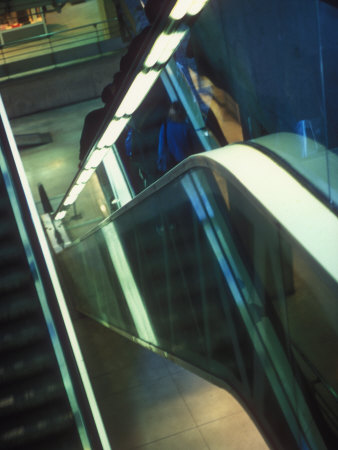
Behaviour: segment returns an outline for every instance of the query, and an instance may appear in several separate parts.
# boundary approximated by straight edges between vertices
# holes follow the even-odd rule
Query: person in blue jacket
[[[186,114],[183,108],[179,102],[173,102],[170,107],[167,121],[161,125],[159,136],[158,152],[157,167],[160,172],[163,173],[170,169],[187,157],[196,152],[196,139],[194,130],[190,123],[187,120]]]

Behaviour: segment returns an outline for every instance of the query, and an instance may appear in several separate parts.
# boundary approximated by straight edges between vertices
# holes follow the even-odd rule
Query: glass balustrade
[[[337,400],[338,381],[337,376],[337,283],[300,242],[227,170],[202,167],[182,172],[175,171],[179,175],[151,193],[146,192],[115,213],[98,228],[57,256],[75,308],[114,329],[163,354],[184,362],[232,388],[254,417],[272,444],[284,448],[291,448],[304,442],[322,447],[324,440],[336,439],[338,411]]]

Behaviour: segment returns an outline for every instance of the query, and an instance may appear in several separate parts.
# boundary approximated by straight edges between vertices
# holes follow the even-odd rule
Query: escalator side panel
[[[52,441],[48,448],[65,448],[71,444],[75,450],[82,448],[74,419],[71,411],[45,321],[41,311],[30,271],[10,204],[2,175],[0,179],[0,190],[2,226],[0,232],[0,244],[4,256],[0,261],[0,305],[1,311],[0,364],[0,448],[8,448],[43,449],[47,440]]]
[[[294,255],[302,253],[302,261],[308,257],[294,240],[260,207],[255,206],[255,200],[232,178],[227,179],[203,167],[182,175],[152,195],[146,196],[133,207],[129,207],[125,213],[120,212],[102,227],[59,255],[60,261],[74,276],[70,283],[76,308],[95,319],[148,347],[196,367],[198,371],[216,378],[232,388],[251,414],[273,448],[298,448],[302,445],[324,448],[322,434],[330,445],[332,432],[324,421],[314,413],[313,389],[306,387],[306,378],[298,365],[288,327],[294,318],[290,311],[290,300],[297,289],[295,274],[300,269]],[[328,278],[328,296],[334,295],[336,287]],[[95,272],[101,273],[96,281]],[[337,349],[336,340],[332,348]]]
[[[0,393],[1,397],[0,448],[46,449],[110,448],[102,424],[88,378],[71,325],[68,312],[44,234],[3,104],[0,98],[0,208],[1,212],[0,235],[0,319],[1,323],[0,346]]]

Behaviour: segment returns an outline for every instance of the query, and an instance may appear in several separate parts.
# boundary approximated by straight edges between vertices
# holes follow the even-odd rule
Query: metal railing
[[[117,18],[110,21],[103,21],[63,30],[48,33],[32,37],[19,40],[0,46],[0,79],[6,79],[11,78],[35,69],[40,69],[44,67],[56,66],[89,57],[93,57],[102,54],[121,48],[123,44],[120,38],[119,24]]]

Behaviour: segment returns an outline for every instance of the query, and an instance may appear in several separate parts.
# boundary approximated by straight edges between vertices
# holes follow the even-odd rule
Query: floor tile
[[[84,120],[85,117],[88,112],[102,105],[101,99],[88,100],[89,101],[63,107],[55,110],[47,111],[17,119],[12,119],[11,124],[14,135],[19,134],[44,133],[50,133],[53,141],[47,144],[23,150],[20,152],[25,170],[33,195],[35,202],[39,202],[38,184],[43,184],[50,199],[56,196],[63,195],[74,177],[78,169],[79,147],[79,143]]]
[[[108,383],[114,379],[118,382],[114,392],[121,390],[128,380],[133,379],[132,385],[138,384],[140,381],[152,380],[169,374],[163,358],[138,345],[89,318],[81,317],[83,318],[75,320],[74,325],[82,353],[89,372],[92,378],[100,377],[104,385],[105,376],[111,374],[106,379]]]
[[[122,393],[115,394],[100,403],[102,413],[112,444],[121,450],[132,448],[191,429],[195,426],[194,422],[183,400],[179,395],[170,375],[154,382],[151,386],[147,385],[136,387]]]
[[[255,426],[244,411],[218,420],[202,426],[199,428],[210,450],[266,450],[269,448],[264,441]]]
[[[208,450],[203,438],[198,430],[194,429],[163,439],[159,440],[155,442],[136,448],[142,450]]]
[[[150,391],[153,382],[162,378],[168,376],[168,371],[163,362],[163,358],[153,353],[149,353],[149,355],[142,354],[136,355],[134,359],[130,363],[102,375],[92,377],[93,388],[96,394],[97,398],[103,398],[116,393],[141,385],[148,385]]]
[[[242,408],[235,398],[225,390],[211,384],[205,380],[189,372],[185,372],[185,374],[179,373],[173,374],[172,376],[197,425],[201,425],[220,418],[238,413]]]
[[[184,373],[187,371],[183,367],[178,364],[177,364],[169,359],[167,359],[166,358],[165,363],[168,369],[169,373],[173,374],[182,373],[180,372]]]

